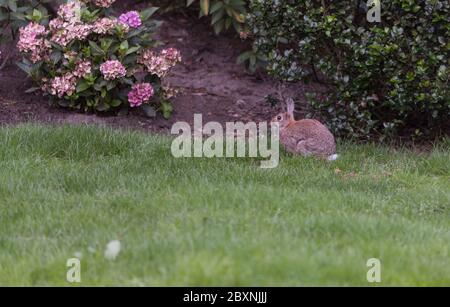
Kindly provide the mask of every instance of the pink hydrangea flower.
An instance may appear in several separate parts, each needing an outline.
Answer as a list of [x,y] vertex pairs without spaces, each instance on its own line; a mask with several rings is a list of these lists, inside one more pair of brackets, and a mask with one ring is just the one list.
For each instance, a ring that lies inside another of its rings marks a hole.
[[58,17],[50,21],[49,24],[50,31],[52,35],[50,40],[53,42],[65,47],[73,41],[84,41],[94,30],[96,25],[86,24],[81,21],[81,3],[78,1],[71,1],[66,4],[61,5],[58,10]]
[[149,49],[143,52],[139,58],[138,63],[143,64],[149,73],[155,74],[161,78],[165,77],[172,67],[173,68],[177,63],[181,62],[181,56],[180,52],[176,49],[172,48],[168,48],[163,50],[158,54],[153,51]]
[[56,77],[52,80],[51,80],[49,85],[48,86],[48,90],[50,94],[58,97],[61,98],[67,95],[71,96],[76,90],[76,85],[77,81],[76,77],[72,74],[68,73],[60,77]]
[[79,78],[83,78],[90,74],[92,69],[92,65],[90,61],[86,60],[80,60],[76,65],[73,75]]
[[45,27],[36,23],[29,23],[26,27],[20,28],[19,33],[19,40],[17,46],[20,52],[26,53],[30,54],[30,58],[33,63],[35,63],[47,57],[50,51],[51,46],[49,42],[45,38],[47,31]]
[[139,13],[135,11],[131,11],[120,15],[119,20],[121,23],[127,25],[132,28],[139,28],[142,24],[142,22]]
[[100,66],[100,70],[106,80],[114,80],[120,78],[125,77],[126,73],[126,68],[119,61],[115,60],[111,60],[104,63]]
[[64,21],[71,23],[80,22],[81,18],[81,6],[80,2],[76,1],[71,1],[66,4],[61,5],[58,9],[57,15],[60,18]]
[[112,32],[118,24],[118,20],[111,18],[102,18],[98,20],[93,24],[93,32],[97,34],[107,34]]
[[104,8],[107,8],[111,6],[116,0],[93,0],[93,2],[96,6]]
[[52,33],[58,31],[63,28],[65,24],[66,24],[64,20],[60,18],[55,18],[51,20],[50,19],[49,26],[50,30]]
[[137,84],[133,85],[132,89],[129,93],[128,96],[128,100],[130,104],[131,107],[137,107],[149,101],[152,96],[154,95],[154,91],[152,86],[148,83],[139,83],[141,84]]
[[163,56],[166,60],[174,65],[177,63],[181,62],[181,56],[180,51],[174,48],[169,48],[161,51],[161,56]]
[[79,23],[69,23],[56,20],[50,23],[50,28],[53,34],[51,38],[51,41],[65,47],[70,43],[75,40],[83,41],[91,34],[93,30],[93,26],[91,25]]

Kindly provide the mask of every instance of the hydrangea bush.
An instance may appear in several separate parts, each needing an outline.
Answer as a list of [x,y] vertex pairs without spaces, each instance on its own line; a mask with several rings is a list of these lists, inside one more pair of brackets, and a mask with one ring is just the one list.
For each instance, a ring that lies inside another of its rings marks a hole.
[[311,104],[314,111],[319,111],[336,134],[365,139],[399,135],[414,135],[437,134],[448,126],[450,114],[450,2],[446,0],[397,0],[381,1],[381,23],[369,23],[366,17],[368,10],[367,1],[344,0],[338,1],[324,1],[316,0],[294,1],[252,0],[249,21],[252,27],[256,48],[265,55],[269,62],[268,69],[273,75],[288,81],[308,80],[315,77],[329,84],[332,90],[323,97],[311,97]]
[[99,112],[120,110],[139,107],[143,108],[147,115],[154,115],[158,109],[165,117],[169,117],[172,109],[169,99],[173,92],[163,81],[163,77],[181,60],[180,51],[170,48],[156,52],[157,42],[152,39],[152,35],[160,24],[150,18],[157,8],[150,8],[141,12],[131,11],[115,17],[111,6],[116,0],[84,0],[82,1],[70,1],[60,6],[57,12],[57,17],[51,20],[47,26],[34,21],[20,29],[19,41],[17,45],[24,58],[20,66],[38,85],[28,91],[42,90],[44,94],[49,95],[62,106],[85,111],[94,111]]

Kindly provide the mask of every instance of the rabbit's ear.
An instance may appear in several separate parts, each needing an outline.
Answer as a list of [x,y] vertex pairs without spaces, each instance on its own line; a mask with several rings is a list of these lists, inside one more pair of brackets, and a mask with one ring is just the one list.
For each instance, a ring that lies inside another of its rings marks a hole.
[[294,114],[295,106],[294,100],[292,98],[288,98],[286,102],[287,106],[287,113],[292,115]]

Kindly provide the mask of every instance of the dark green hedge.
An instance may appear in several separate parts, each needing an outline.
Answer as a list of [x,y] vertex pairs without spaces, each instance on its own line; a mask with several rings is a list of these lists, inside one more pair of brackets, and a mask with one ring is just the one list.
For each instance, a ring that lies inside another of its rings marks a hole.
[[337,134],[367,139],[376,136],[391,136],[405,133],[419,135],[438,132],[449,126],[450,114],[450,94],[449,87],[450,65],[450,2],[446,0],[381,0],[381,23],[368,23],[366,0],[344,0],[336,1],[326,0],[304,1],[252,0],[249,20],[255,39],[255,46],[269,59],[269,71],[280,78],[291,81],[304,80],[315,76],[320,79],[325,79],[332,89],[325,97],[311,97],[311,107],[323,115],[331,129]]

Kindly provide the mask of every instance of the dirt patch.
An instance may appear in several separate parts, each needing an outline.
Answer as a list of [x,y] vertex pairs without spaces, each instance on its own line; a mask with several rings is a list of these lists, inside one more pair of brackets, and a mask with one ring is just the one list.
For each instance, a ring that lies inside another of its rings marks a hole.
[[[200,22],[196,18],[182,15],[158,16],[157,18],[165,22],[156,36],[167,46],[179,48],[183,57],[183,63],[176,67],[168,79],[170,84],[181,89],[181,94],[173,100],[174,110],[172,118],[166,120],[159,115],[155,119],[146,118],[138,109],[125,116],[101,116],[81,114],[50,105],[44,96],[23,93],[32,85],[22,72],[13,64],[0,71],[0,124],[15,124],[23,122],[74,123],[88,123],[159,132],[168,132],[173,123],[177,121],[193,122],[194,113],[201,113],[205,121],[217,121],[222,123],[229,121],[266,121],[278,111],[272,109],[265,99],[267,95],[275,93],[277,89],[277,82],[264,74],[251,75],[246,72],[243,66],[236,63],[237,56],[249,48],[248,44],[231,35],[214,36],[208,24]],[[305,104],[305,92],[320,90],[319,85],[290,84],[286,90],[287,94],[297,98],[300,114]],[[5,46],[10,49],[15,46]]]

